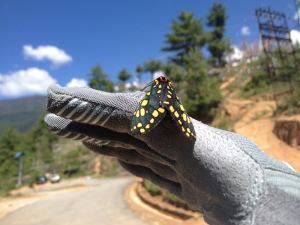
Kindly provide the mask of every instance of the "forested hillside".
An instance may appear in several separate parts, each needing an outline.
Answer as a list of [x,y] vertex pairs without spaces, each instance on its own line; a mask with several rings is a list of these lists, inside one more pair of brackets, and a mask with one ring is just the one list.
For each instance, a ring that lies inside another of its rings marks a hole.
[[22,98],[6,100],[0,100],[0,133],[7,127],[15,127],[18,131],[23,132],[27,131],[38,119],[45,111],[46,107],[46,96],[32,96],[30,97]]

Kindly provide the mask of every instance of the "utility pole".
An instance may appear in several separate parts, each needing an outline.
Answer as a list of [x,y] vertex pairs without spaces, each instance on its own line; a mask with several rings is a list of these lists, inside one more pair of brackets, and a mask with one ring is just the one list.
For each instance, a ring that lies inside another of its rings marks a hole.
[[22,185],[23,177],[23,158],[25,155],[25,153],[23,151],[19,151],[15,153],[15,159],[18,160],[18,176],[17,180],[16,187],[20,187]]

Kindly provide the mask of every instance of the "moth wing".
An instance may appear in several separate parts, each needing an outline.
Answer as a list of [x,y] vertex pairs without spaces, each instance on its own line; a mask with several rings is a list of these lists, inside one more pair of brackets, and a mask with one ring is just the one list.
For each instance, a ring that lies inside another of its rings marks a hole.
[[161,86],[155,82],[153,82],[150,91],[146,93],[145,98],[141,100],[141,101],[137,110],[135,111],[131,121],[131,132],[134,134],[144,134],[149,132],[159,124],[166,114],[166,110],[162,107],[161,106],[160,101],[161,103]]
[[168,84],[167,89],[167,93],[166,97],[163,102],[163,106],[169,111],[173,119],[180,128],[180,129],[187,137],[192,138],[196,138],[196,134],[192,123],[190,118],[186,112],[178,97],[177,96],[175,91],[171,84]]

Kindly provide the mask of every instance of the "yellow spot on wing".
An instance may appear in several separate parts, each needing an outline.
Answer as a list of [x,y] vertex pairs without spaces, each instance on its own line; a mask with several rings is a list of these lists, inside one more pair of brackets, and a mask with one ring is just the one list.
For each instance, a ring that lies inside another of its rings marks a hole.
[[140,127],[142,127],[142,123],[139,122],[137,125],[138,129]]
[[150,121],[150,123],[154,123],[154,118],[151,118]]
[[187,117],[187,122],[190,123],[191,123],[190,119],[191,118]]
[[170,98],[171,98],[171,95],[168,94],[167,97]]
[[162,102],[165,104],[171,104],[167,101]]
[[178,120],[178,122],[181,126],[182,124],[181,120]]
[[140,110],[140,115],[143,116],[145,115],[145,110],[146,109],[142,108]]
[[141,128],[140,131],[141,133],[145,133],[145,129],[143,128]]
[[184,121],[188,120],[187,119],[187,116],[184,112],[182,115]]
[[139,109],[136,113],[136,117],[139,117],[140,115]]
[[147,129],[151,128],[150,127],[150,124],[148,124],[144,127]]
[[154,110],[152,114],[154,116],[152,117],[157,117],[159,114],[157,110]]
[[185,136],[190,137],[190,134],[188,133],[185,134],[187,135]]
[[142,101],[141,106],[146,106],[148,104],[148,100],[146,99]]
[[175,110],[174,114],[177,119],[179,116],[178,112],[176,111]]
[[185,110],[183,106],[184,105],[180,105],[180,109],[183,111],[185,111]]
[[191,133],[190,129],[188,128],[187,127],[187,132],[190,133]]
[[157,94],[161,93],[161,90],[159,90],[158,89]]
[[182,126],[182,131],[185,132],[185,128],[183,127]]
[[150,92],[147,92],[146,95],[149,96],[150,94]]
[[172,106],[169,107],[170,112],[174,112],[174,107]]
[[136,126],[134,126],[133,128],[135,131],[136,127]]
[[165,109],[161,107],[159,109],[158,107],[158,111],[161,113],[164,113],[165,111]]

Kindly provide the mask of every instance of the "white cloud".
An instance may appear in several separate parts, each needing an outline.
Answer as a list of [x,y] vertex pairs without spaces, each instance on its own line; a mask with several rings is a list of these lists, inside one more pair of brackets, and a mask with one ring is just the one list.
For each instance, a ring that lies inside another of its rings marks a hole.
[[7,74],[0,74],[0,95],[5,96],[12,97],[16,97],[24,95],[33,94],[45,94],[49,85],[56,83],[56,81],[47,71],[34,67],[24,70],[20,70],[11,72]]
[[249,36],[250,34],[250,28],[247,26],[243,26],[241,29],[241,34],[244,36]]
[[72,78],[71,81],[70,81],[64,86],[69,87],[87,87],[88,85],[86,80],[82,79]]
[[226,60],[229,62],[236,61],[238,61],[242,59],[244,54],[242,50],[240,50],[237,46],[233,45],[232,48],[233,49],[232,54],[231,52],[228,56],[227,54]]
[[23,53],[26,58],[35,59],[33,60],[42,61],[47,60],[57,66],[65,64],[70,62],[73,60],[71,56],[66,53],[65,51],[55,46],[47,45],[38,46],[35,48],[31,45],[24,45],[23,48]]
[[290,33],[293,44],[298,44],[296,43],[300,44],[300,32],[296,30],[291,30]]

